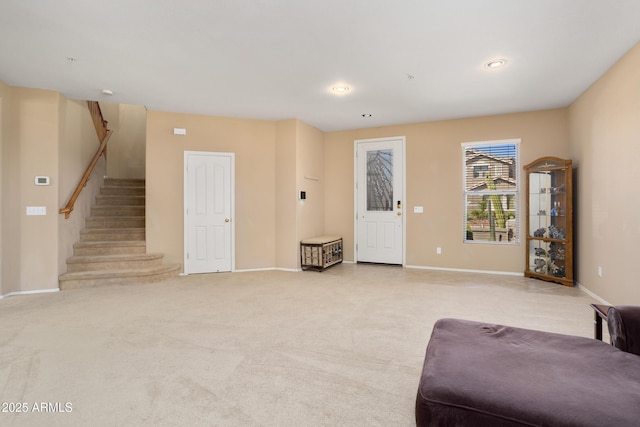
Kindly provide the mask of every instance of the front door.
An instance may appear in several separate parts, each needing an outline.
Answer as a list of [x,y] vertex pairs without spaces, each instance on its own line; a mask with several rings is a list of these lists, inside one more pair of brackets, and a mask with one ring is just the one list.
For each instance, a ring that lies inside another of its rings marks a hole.
[[404,264],[404,137],[397,138],[356,141],[356,234],[356,261],[392,264]]
[[232,220],[233,203],[233,177],[234,157],[233,153],[185,152],[185,274],[231,271],[233,262],[232,249],[233,225]]

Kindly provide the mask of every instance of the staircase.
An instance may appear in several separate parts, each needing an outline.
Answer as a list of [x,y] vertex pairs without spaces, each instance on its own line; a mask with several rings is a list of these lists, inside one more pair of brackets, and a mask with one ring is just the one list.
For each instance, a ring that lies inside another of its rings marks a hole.
[[177,276],[182,266],[176,264],[166,265],[162,263],[164,255],[159,253],[147,254],[145,240],[145,180],[118,179],[106,178],[94,205],[91,209],[91,215],[86,219],[85,228],[80,233],[80,241],[74,244],[74,255],[67,259],[67,272],[59,277],[60,290],[118,284],[152,283]]

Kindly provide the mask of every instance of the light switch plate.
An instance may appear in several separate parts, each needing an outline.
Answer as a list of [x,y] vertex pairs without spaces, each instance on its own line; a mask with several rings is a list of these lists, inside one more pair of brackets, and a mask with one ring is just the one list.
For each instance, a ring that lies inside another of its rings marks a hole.
[[414,206],[413,211],[415,213],[423,213],[424,211],[423,206]]
[[26,215],[31,216],[37,215],[36,216],[46,215],[46,207],[44,206],[27,206],[26,209]]

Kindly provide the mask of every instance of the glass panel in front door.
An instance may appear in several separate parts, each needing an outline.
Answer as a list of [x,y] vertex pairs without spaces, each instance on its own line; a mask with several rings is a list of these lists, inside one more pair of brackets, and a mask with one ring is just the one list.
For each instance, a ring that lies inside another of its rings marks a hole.
[[367,211],[393,211],[393,150],[389,149],[387,150],[367,151]]

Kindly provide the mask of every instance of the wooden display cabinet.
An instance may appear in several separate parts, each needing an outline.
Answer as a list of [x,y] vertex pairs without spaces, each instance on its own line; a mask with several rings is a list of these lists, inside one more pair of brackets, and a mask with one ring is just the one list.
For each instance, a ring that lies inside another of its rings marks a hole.
[[527,187],[527,200],[526,215],[527,219],[526,236],[526,263],[525,276],[559,283],[567,286],[573,286],[573,237],[572,184],[572,161],[553,157],[543,157],[525,166]]

